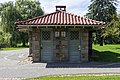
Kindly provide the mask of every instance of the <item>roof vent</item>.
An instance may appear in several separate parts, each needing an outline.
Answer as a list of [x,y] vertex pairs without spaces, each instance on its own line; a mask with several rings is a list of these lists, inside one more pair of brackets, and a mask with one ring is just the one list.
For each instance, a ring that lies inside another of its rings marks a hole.
[[66,11],[66,6],[56,6],[56,11]]

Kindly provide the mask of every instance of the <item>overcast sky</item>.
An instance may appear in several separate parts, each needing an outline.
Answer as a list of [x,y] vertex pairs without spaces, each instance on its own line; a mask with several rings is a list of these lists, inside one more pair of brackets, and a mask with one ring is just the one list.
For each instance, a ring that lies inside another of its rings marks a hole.
[[[84,15],[87,13],[88,7],[90,4],[90,0],[38,0],[41,2],[41,6],[42,8],[45,12],[46,13],[50,13],[55,11],[55,6],[58,5],[65,5],[67,8],[67,12],[72,13],[74,14],[83,16]],[[9,1],[16,1],[14,0],[0,0],[0,4],[1,3]],[[120,2],[119,5],[117,7],[118,11],[117,9],[117,12],[120,13]],[[120,0],[117,0],[119,1],[120,1]]]

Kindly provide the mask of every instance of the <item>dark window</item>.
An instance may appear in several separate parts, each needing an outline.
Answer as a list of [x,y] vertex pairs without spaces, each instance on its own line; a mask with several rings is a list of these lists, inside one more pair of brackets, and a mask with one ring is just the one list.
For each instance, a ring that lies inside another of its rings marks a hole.
[[51,38],[51,32],[49,31],[42,31],[42,40],[50,40]]
[[79,31],[70,31],[70,40],[79,40]]

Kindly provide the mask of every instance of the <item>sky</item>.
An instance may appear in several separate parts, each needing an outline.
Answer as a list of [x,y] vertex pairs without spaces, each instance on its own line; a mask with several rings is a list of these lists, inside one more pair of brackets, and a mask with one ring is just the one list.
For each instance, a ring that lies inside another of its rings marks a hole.
[[[42,9],[46,12],[44,13],[50,13],[55,12],[55,6],[58,5],[63,5],[64,6],[65,5],[67,9],[66,12],[67,12],[77,15],[83,16],[87,13],[88,9],[88,7],[90,4],[90,0],[39,0],[41,4]],[[16,1],[14,0],[0,0],[0,3],[3,3],[9,1]],[[120,13],[120,3],[119,4],[117,7],[117,12]],[[120,0],[118,0],[119,2],[120,2]]]

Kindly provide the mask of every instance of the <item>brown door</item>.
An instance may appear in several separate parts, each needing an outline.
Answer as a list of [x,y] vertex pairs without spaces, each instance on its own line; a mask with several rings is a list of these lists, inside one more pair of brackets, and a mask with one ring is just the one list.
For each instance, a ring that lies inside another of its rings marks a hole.
[[65,29],[55,29],[54,32],[54,54],[53,52],[54,56],[53,58],[55,62],[63,62],[68,61],[68,41],[67,30]]

